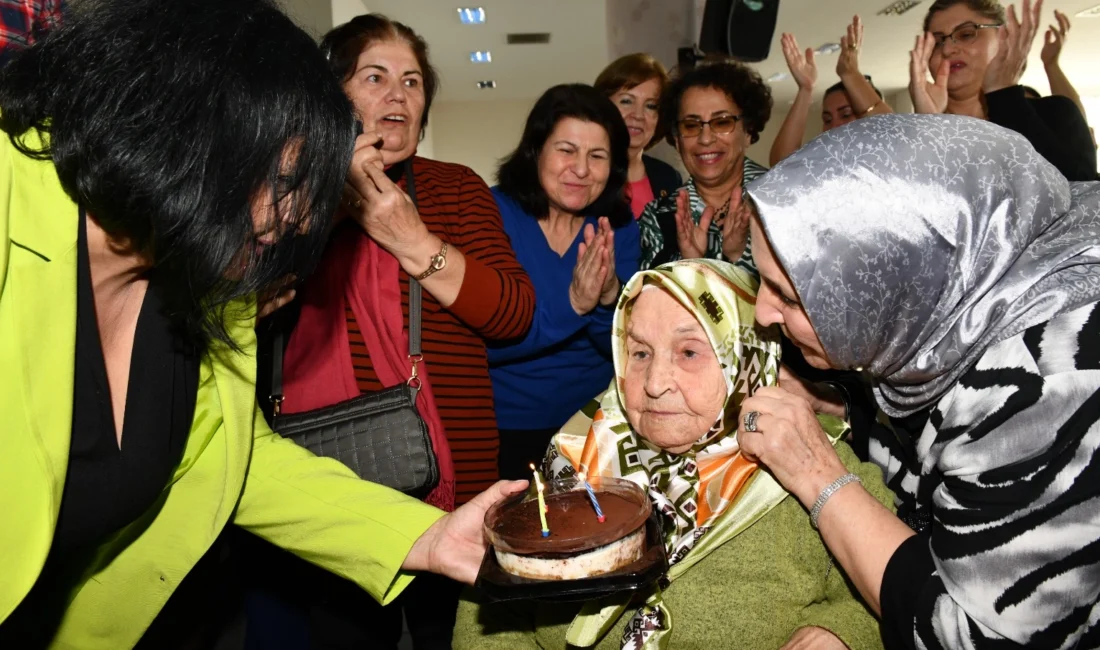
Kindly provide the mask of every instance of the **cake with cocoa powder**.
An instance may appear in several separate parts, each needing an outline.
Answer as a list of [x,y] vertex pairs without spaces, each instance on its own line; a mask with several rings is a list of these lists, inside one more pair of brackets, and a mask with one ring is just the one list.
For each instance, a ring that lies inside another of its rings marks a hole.
[[528,493],[525,497],[500,504],[486,513],[486,529],[499,565],[506,572],[528,578],[546,580],[571,580],[612,573],[639,560],[645,552],[646,521],[651,508],[646,494],[641,488],[626,480],[593,478],[592,483],[606,521],[600,523],[585,488],[574,479],[547,482],[545,496],[549,536],[543,537],[538,500]]

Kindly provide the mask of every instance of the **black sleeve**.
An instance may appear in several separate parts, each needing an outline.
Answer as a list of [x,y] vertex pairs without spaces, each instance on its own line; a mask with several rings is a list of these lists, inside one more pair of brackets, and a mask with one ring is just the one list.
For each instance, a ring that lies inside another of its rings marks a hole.
[[881,620],[880,628],[885,648],[892,650],[896,648],[916,649],[914,630],[918,602],[926,585],[932,578],[935,568],[927,537],[915,535],[903,542],[891,557],[885,570],[880,590]]
[[1071,181],[1089,181],[1097,179],[1096,151],[1089,132],[1087,123],[1072,100],[1059,96],[1050,96],[1035,101],[1025,98],[1022,86],[1015,86],[990,93],[985,95],[989,120],[1001,126],[1014,130],[1027,138],[1039,153],[1055,166]]

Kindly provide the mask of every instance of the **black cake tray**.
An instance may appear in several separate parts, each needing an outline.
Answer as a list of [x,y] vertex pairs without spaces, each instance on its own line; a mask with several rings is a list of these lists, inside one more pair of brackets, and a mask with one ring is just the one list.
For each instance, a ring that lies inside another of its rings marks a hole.
[[574,580],[540,580],[527,578],[507,573],[501,568],[491,547],[487,551],[474,586],[491,599],[497,601],[524,600],[583,601],[629,591],[635,591],[652,585],[665,575],[668,565],[660,525],[654,514],[646,522],[646,540],[642,558],[635,562],[615,572],[594,577]]

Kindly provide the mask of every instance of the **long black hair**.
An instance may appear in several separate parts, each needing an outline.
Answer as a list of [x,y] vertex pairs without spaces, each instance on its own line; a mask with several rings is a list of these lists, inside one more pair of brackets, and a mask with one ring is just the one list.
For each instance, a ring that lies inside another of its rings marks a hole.
[[583,216],[607,216],[612,226],[617,228],[632,222],[633,216],[624,194],[629,164],[629,134],[620,112],[605,95],[591,86],[583,84],[565,84],[550,88],[539,99],[530,112],[519,144],[515,150],[500,163],[497,176],[501,191],[516,200],[525,212],[538,218],[546,217],[549,213],[549,199],[540,182],[538,165],[541,151],[558,123],[563,119],[572,118],[600,125],[608,135],[610,146],[610,172],[606,186],[600,196],[582,211]]
[[[352,155],[355,133],[353,109],[313,40],[268,0],[98,0],[72,6],[62,25],[12,60],[0,75],[0,127],[26,155],[53,161],[64,190],[113,238],[124,242],[151,262],[150,281],[159,291],[171,317],[197,342],[229,341],[226,307],[232,302],[279,282],[286,274],[301,272],[320,254]],[[288,205],[278,243],[261,253],[254,252],[253,204]],[[44,148],[32,149],[19,137],[33,128],[46,133]]]

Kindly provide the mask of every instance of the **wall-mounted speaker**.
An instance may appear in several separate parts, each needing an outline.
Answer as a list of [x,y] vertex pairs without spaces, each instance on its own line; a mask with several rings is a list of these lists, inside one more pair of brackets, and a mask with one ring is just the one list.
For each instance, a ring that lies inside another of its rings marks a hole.
[[757,62],[765,60],[769,53],[777,22],[779,0],[706,0],[699,42],[700,49],[707,55],[725,55],[744,62]]

